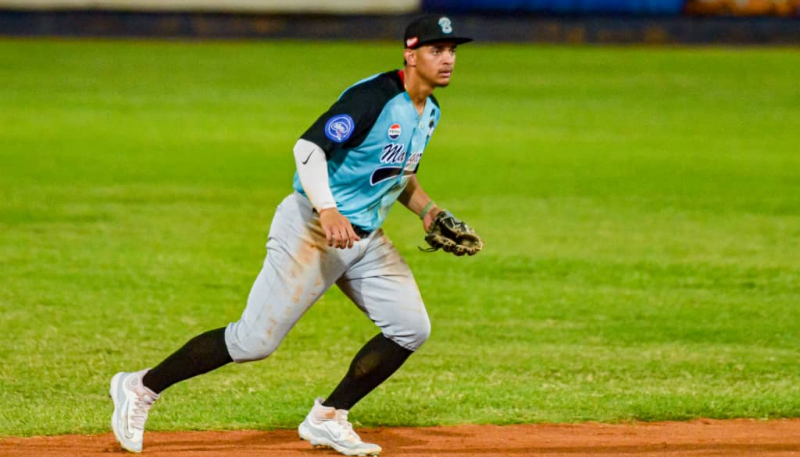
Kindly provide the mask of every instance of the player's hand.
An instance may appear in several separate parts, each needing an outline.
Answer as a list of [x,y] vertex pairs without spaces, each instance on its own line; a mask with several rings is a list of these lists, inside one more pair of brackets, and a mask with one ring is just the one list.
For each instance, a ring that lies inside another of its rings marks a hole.
[[434,204],[432,208],[426,213],[423,219],[423,227],[425,232],[428,232],[433,221],[441,210],[442,209]]
[[355,242],[362,240],[354,231],[351,222],[339,212],[337,208],[333,207],[324,209],[320,211],[320,219],[321,225],[325,232],[328,246],[341,249],[352,248]]

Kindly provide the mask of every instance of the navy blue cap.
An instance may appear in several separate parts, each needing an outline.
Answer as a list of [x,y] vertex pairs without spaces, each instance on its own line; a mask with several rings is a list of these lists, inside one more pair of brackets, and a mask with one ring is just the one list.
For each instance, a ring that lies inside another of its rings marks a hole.
[[404,47],[411,49],[415,49],[423,45],[438,42],[447,41],[459,44],[473,41],[473,39],[462,35],[456,32],[452,20],[446,16],[434,15],[428,15],[417,18],[407,26],[404,36]]

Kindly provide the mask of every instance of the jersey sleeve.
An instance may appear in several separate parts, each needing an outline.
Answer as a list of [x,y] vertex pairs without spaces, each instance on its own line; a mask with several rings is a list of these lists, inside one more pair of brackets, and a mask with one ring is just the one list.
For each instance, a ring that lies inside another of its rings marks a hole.
[[359,84],[348,89],[341,96],[324,114],[319,117],[300,138],[314,143],[324,150],[329,158],[338,151],[344,149],[351,149],[360,145],[366,138],[376,121],[383,107],[381,97],[376,97],[369,84]]

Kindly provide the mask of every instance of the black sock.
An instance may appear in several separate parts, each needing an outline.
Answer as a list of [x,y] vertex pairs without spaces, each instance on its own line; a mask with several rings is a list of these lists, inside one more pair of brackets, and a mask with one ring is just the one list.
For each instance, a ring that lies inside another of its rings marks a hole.
[[233,361],[228,352],[224,337],[225,327],[203,333],[188,341],[184,346],[168,357],[157,366],[149,371],[143,378],[143,384],[155,392],[159,393],[172,385],[176,383],[213,370],[225,365]]
[[360,400],[392,375],[405,361],[413,352],[398,345],[381,334],[378,334],[363,347],[354,358],[346,375],[323,405],[340,409],[349,410]]

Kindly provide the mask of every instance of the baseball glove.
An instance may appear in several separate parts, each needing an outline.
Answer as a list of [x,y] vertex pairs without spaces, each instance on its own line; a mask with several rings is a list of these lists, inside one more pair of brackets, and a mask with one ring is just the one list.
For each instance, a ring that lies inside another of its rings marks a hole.
[[465,223],[456,218],[453,214],[448,211],[443,209],[436,216],[429,227],[425,240],[431,247],[423,251],[432,252],[440,249],[458,256],[462,256],[467,254],[471,256],[482,250],[484,245],[482,240],[472,228]]

